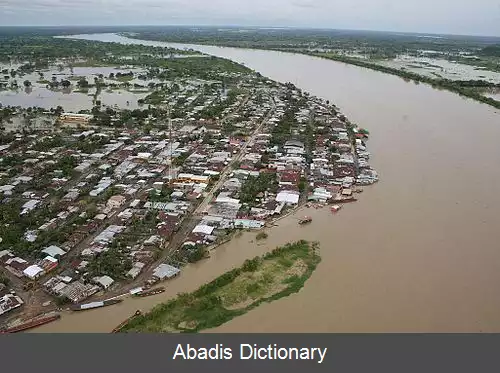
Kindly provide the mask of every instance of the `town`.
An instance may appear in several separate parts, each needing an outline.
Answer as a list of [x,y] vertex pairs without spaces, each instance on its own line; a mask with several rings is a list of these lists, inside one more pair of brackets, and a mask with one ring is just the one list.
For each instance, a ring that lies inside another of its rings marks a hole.
[[[332,213],[338,211],[344,203],[356,201],[356,193],[378,180],[377,172],[371,168],[366,143],[369,133],[351,122],[331,103],[302,91],[291,84],[278,84],[252,71],[218,72],[215,77],[172,77],[150,87],[154,91],[138,101],[142,104],[133,110],[96,103],[92,109],[66,113],[62,107],[48,109],[14,106],[1,107],[3,129],[18,122],[17,130],[3,131],[0,140],[0,192],[2,196],[0,238],[0,315],[7,323],[21,314],[28,318],[67,308],[81,310],[114,304],[125,294],[145,296],[166,290],[158,284],[181,274],[184,266],[204,259],[219,245],[230,240],[238,230],[259,230],[301,206],[319,207],[331,204]],[[95,83],[98,89],[112,83],[113,77],[96,74]],[[128,78],[142,73],[153,80],[164,72],[152,69],[147,72],[124,73]],[[196,56],[201,64],[211,58]],[[300,222],[307,223],[312,220],[306,216]]]

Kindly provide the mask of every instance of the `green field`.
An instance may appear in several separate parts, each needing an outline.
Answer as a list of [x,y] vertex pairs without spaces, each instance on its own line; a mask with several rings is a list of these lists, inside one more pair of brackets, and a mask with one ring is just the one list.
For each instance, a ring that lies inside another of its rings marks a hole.
[[166,303],[156,306],[151,312],[133,319],[122,328],[121,332],[197,332],[202,330],[216,327],[257,307],[260,303],[273,301],[297,292],[302,288],[320,261],[318,250],[318,244],[305,241],[299,241],[278,248],[262,257],[257,257],[251,260],[247,260],[241,267],[226,273],[195,291],[188,294],[181,294],[176,298]]

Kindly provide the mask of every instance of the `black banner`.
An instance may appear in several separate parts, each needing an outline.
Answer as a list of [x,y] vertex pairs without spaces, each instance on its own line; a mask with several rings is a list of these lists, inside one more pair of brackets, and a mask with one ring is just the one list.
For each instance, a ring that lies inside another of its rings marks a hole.
[[500,372],[500,335],[492,334],[394,334],[390,335],[372,334],[167,334],[160,335],[144,334],[109,334],[104,335],[84,334],[20,334],[0,336],[0,365],[3,372],[90,372],[198,372],[258,372],[331,372],[348,373],[352,372],[391,373],[471,372]]

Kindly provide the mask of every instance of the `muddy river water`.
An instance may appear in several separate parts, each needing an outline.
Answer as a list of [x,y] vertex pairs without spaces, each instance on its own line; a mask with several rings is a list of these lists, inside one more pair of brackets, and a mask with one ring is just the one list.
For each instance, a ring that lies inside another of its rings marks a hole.
[[[347,205],[334,217],[327,209],[306,211],[314,218],[310,226],[298,227],[296,217],[285,218],[269,231],[267,242],[257,244],[254,233],[248,233],[217,249],[207,261],[186,268],[180,277],[167,284],[167,292],[150,298],[128,299],[119,305],[98,310],[64,315],[60,321],[38,328],[35,332],[107,332],[138,309],[145,311],[180,292],[191,291],[244,261],[284,243],[299,239],[318,240],[321,244],[322,262],[301,291],[287,298],[262,306],[214,330],[222,332],[500,332],[500,169],[500,112],[486,105],[462,98],[454,94],[407,82],[397,77],[318,58],[277,52],[201,46],[192,48],[239,62],[275,80],[293,83],[305,90],[334,102],[351,120],[370,130],[369,150],[373,155],[371,163],[379,173],[381,181],[361,194],[357,203]],[[107,41],[139,42],[112,35],[88,35],[81,38]]]

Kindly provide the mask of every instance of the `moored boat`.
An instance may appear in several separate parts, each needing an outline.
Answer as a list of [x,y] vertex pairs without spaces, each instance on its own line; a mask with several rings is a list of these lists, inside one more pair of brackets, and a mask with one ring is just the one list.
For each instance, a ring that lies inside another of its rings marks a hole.
[[15,333],[38,327],[57,320],[61,318],[60,314],[51,314],[53,315],[48,315],[40,317],[36,317],[22,323],[18,325],[9,327],[0,331],[0,333]]
[[146,290],[143,290],[134,294],[134,296],[141,297],[151,296],[165,292],[165,288],[163,287],[158,287],[158,288]]
[[125,320],[112,330],[112,333],[117,333],[128,323],[132,320],[141,315],[142,315],[142,311],[138,310],[133,315]]
[[333,201],[338,204],[341,203],[345,203],[356,202],[357,200],[357,199],[353,197],[350,197],[346,198],[335,198]]
[[304,217],[299,220],[299,224],[304,225],[302,224],[306,224],[312,222],[312,218],[308,216],[306,216]]
[[92,309],[99,308],[116,304],[120,303],[124,300],[118,299],[111,299],[109,300],[94,302],[83,304],[71,306],[70,309],[73,311],[83,311]]
[[335,205],[331,207],[331,211],[334,213],[338,212],[338,211],[343,207],[339,205]]

